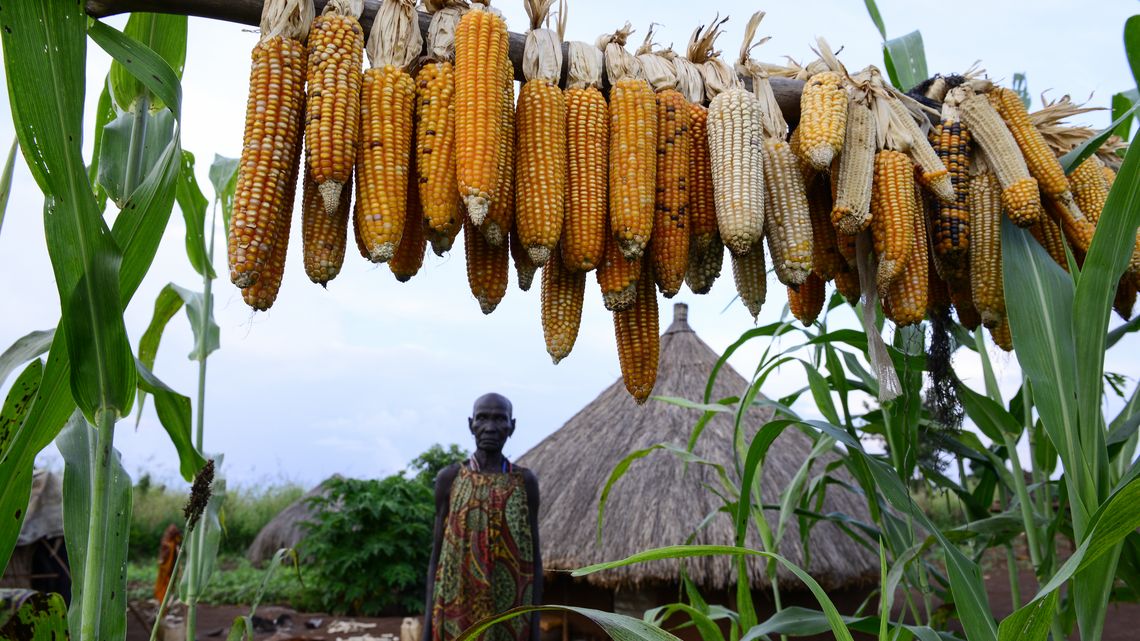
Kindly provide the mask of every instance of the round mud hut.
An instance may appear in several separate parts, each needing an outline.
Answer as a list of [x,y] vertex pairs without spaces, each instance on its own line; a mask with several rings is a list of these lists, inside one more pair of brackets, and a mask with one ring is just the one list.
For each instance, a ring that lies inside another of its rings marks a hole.
[[[735,536],[732,516],[719,510],[724,504],[711,488],[721,487],[716,471],[708,465],[685,464],[672,453],[659,449],[635,461],[610,490],[605,507],[601,543],[597,539],[598,506],[604,488],[616,466],[630,453],[663,443],[685,448],[702,412],[655,399],[639,407],[619,379],[560,428],[516,461],[533,470],[539,479],[542,495],[539,524],[546,579],[544,602],[583,606],[641,616],[646,609],[681,600],[681,566],[708,602],[734,605],[734,560],[726,556],[647,562],[572,579],[567,572],[595,563],[616,560],[653,547],[691,543],[732,545]],[[777,551],[810,572],[843,611],[852,612],[868,593],[865,587],[878,581],[878,556],[850,538],[833,523],[821,520],[810,529],[807,563],[797,518],[790,518]],[[718,355],[689,327],[686,304],[675,304],[673,321],[661,337],[659,368],[654,394],[700,402]],[[774,442],[763,465],[761,492],[764,504],[775,505],[811,451],[811,439],[790,427]],[[703,459],[722,465],[735,484],[739,483],[733,461],[733,417],[719,413],[706,424],[693,452]],[[545,640],[601,638],[600,629],[558,616],[543,620]],[[853,494],[832,484],[818,512],[840,512],[869,523],[865,504]],[[748,574],[760,617],[773,612],[771,587],[761,558],[748,561]],[[804,585],[781,566],[778,579],[783,604],[818,607]],[[719,372],[710,397],[714,400],[743,395],[749,383],[727,364]],[[743,430],[746,441],[773,416],[771,408],[754,408],[747,413]],[[752,523],[746,545],[762,550]],[[817,475],[833,457],[824,456],[811,469]],[[777,511],[765,511],[774,531]],[[831,473],[843,479],[843,469]]]

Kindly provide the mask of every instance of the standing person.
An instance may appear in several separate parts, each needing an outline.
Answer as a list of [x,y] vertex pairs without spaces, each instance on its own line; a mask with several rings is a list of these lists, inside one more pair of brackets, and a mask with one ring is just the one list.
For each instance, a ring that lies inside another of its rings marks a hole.
[[[539,504],[538,480],[530,470],[513,465],[502,454],[507,439],[515,432],[512,403],[501,394],[489,393],[476,399],[468,424],[477,448],[466,462],[450,465],[439,473],[435,486],[436,512],[432,553],[427,576],[427,606],[425,610],[424,641],[451,641],[477,620],[523,605],[541,604],[542,568],[537,520]],[[483,638],[489,641],[539,641],[538,617],[525,615],[492,627]]]

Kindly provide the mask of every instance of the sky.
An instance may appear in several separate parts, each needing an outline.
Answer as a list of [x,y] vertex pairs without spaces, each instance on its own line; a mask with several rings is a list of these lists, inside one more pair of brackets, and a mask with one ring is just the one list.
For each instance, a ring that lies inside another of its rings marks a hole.
[[[589,276],[581,329],[572,354],[555,367],[546,353],[540,325],[539,285],[522,293],[512,273],[510,291],[494,313],[484,317],[468,289],[461,245],[442,259],[429,252],[422,271],[407,283],[397,283],[386,266],[366,263],[350,246],[342,273],[326,290],[308,281],[301,263],[300,233],[292,235],[282,293],[269,313],[252,313],[226,278],[223,229],[217,229],[215,312],[223,346],[208,359],[205,450],[226,455],[223,470],[230,482],[249,487],[282,482],[312,485],[332,474],[374,478],[395,472],[434,442],[473,446],[466,424],[474,397],[493,390],[512,399],[519,428],[505,450],[513,459],[553,432],[620,376],[611,315],[603,307],[594,276]],[[936,4],[882,0],[878,4],[890,38],[921,29],[930,72],[960,72],[979,60],[993,78],[1008,81],[1018,71],[1026,74],[1035,109],[1042,91],[1108,107],[1112,94],[1134,86],[1120,39],[1125,19],[1138,8],[1134,2],[991,1],[959,0],[951,12]],[[687,2],[571,0],[566,38],[590,41],[630,19],[638,44],[651,20],[658,24],[656,41],[681,47],[694,27],[712,19],[715,12],[732,17],[719,44],[727,57],[735,56],[747,17],[759,7],[768,10],[758,35],[773,37],[754,54],[763,61],[806,60],[817,36],[825,36],[850,70],[882,62],[879,36],[861,1],[849,0],[778,2],[766,7],[728,0],[708,5]],[[198,183],[212,200],[207,169],[214,155],[240,155],[251,49],[258,36],[250,27],[191,17],[183,91],[183,147],[196,155]],[[43,238],[42,195],[22,161],[17,165],[0,239],[0,298],[7,313],[0,314],[0,350],[30,331],[55,327],[60,307]],[[671,301],[659,298],[662,331],[672,318],[672,302],[688,303],[690,325],[719,354],[754,323],[735,295],[728,260],[710,294],[696,297],[686,287]],[[199,291],[202,283],[185,258],[182,217],[175,210],[153,266],[126,312],[126,327],[134,346],[149,322],[157,294],[169,281]],[[128,472],[180,486],[176,453],[148,402],[136,429],[134,415],[118,425],[115,441]],[[177,315],[167,330],[153,371],[170,386],[193,399],[196,393],[198,366],[187,358],[193,338],[184,314]],[[88,41],[86,131],[92,132],[95,102],[110,59]],[[1134,386],[1140,371],[1133,354],[1140,340],[1130,336],[1108,355],[1105,370],[1125,374]],[[774,398],[806,384],[798,364],[769,379],[762,392]],[[1006,399],[1021,382],[1015,358],[990,349]],[[778,320],[786,303],[784,290],[771,274],[760,325]],[[961,378],[982,390],[980,360],[961,349],[953,362]],[[755,341],[730,361],[745,376],[754,370],[763,343]],[[6,86],[0,87],[0,145],[14,138]],[[522,3],[497,3],[513,32],[527,29]],[[1111,118],[1102,111],[1078,121],[1101,129]],[[40,462],[59,466],[58,453],[49,445]],[[808,401],[795,406],[807,416],[818,415]],[[125,17],[107,19],[121,29]],[[1121,403],[1109,398],[1109,412]]]

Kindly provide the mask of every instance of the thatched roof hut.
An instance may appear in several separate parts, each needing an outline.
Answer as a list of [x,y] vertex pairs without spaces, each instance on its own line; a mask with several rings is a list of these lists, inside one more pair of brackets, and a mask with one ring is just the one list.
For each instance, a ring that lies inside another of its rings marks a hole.
[[[722,506],[722,501],[704,486],[720,486],[714,471],[707,466],[682,464],[673,454],[659,450],[635,462],[613,488],[607,502],[601,546],[596,543],[597,509],[601,493],[614,468],[628,453],[660,443],[672,443],[684,448],[701,412],[654,400],[638,407],[619,380],[516,462],[535,471],[541,485],[540,532],[545,570],[570,570],[599,562],[620,559],[638,551],[666,545],[683,544],[704,518]],[[700,400],[718,355],[688,326],[686,305],[676,303],[673,322],[663,334],[655,395]],[[865,584],[879,575],[878,559],[830,523],[822,522],[811,528],[809,572],[829,591]],[[790,427],[775,441],[763,468],[762,495],[765,503],[778,503],[781,490],[788,486],[811,449],[810,439]],[[638,564],[585,577],[592,589],[630,591],[679,583],[680,560],[669,560]],[[722,413],[708,422],[694,453],[722,465],[734,477],[732,458],[733,420]],[[721,593],[732,586],[732,560],[727,556],[685,560],[687,574],[704,590]],[[730,515],[721,513],[695,536],[695,544],[732,544],[734,528]],[[821,512],[839,511],[869,522],[864,505],[848,492],[829,490]],[[728,365],[720,370],[713,392],[713,400],[743,394],[749,383]],[[804,555],[796,519],[790,519],[779,552],[803,567]],[[762,559],[748,562],[752,588],[764,590],[769,586]],[[770,419],[773,410],[756,408],[748,413],[746,422],[749,435]],[[798,591],[803,584],[781,568],[780,587]],[[749,547],[761,549],[757,535],[750,533]]]
[[261,566],[272,557],[281,548],[296,548],[301,543],[308,531],[307,525],[315,520],[317,512],[311,501],[318,496],[325,497],[329,494],[331,480],[343,478],[338,474],[334,474],[281,511],[260,530],[247,552],[246,556],[255,566]]

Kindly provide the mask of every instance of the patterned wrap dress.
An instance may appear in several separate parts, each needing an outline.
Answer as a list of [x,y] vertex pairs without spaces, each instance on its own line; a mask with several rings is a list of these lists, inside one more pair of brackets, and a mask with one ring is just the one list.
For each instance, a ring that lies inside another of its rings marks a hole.
[[[502,472],[483,472],[473,457],[461,467],[450,491],[450,502],[434,581],[432,613],[432,641],[450,641],[478,620],[533,601],[534,567],[534,551],[523,472],[505,460]],[[528,641],[530,636],[530,616],[524,615],[494,626],[483,635],[484,641]]]

